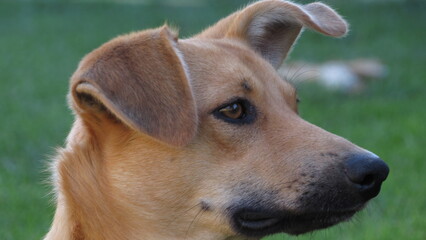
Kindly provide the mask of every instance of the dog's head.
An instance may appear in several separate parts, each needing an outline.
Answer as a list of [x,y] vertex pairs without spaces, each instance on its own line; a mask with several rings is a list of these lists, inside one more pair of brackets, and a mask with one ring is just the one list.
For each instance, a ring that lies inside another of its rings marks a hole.
[[[339,137],[306,122],[298,116],[297,95],[294,87],[279,77],[276,71],[286,57],[304,26],[334,38],[342,36],[348,31],[346,22],[330,8],[320,3],[301,5],[282,1],[266,0],[251,5],[223,19],[200,34],[190,39],[178,40],[177,35],[167,27],[135,33],[119,37],[105,44],[85,57],[71,80],[70,102],[77,115],[77,120],[68,140],[70,146],[91,142],[99,152],[96,164],[110,199],[127,214],[120,214],[121,223],[151,234],[202,239],[238,236],[260,237],[277,232],[298,234],[330,226],[348,219],[378,193],[388,173],[387,165],[375,155]],[[111,209],[110,218],[116,217]]]

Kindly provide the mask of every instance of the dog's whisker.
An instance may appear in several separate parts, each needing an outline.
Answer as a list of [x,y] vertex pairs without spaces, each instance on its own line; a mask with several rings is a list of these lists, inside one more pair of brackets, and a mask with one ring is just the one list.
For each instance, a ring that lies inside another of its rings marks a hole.
[[[296,83],[300,82],[299,78],[301,78],[304,74],[313,73],[314,75],[318,75],[319,73],[319,71],[314,69],[310,69],[310,70],[301,71],[300,73],[296,75],[292,81],[292,82]],[[306,78],[305,81],[310,81],[315,79],[315,76],[311,76],[310,78]]]
[[205,211],[202,209],[200,209],[194,217],[192,221],[190,223],[186,231],[185,238],[186,239],[189,235],[190,230],[193,225],[202,214]]
[[[294,75],[302,68],[301,66],[297,66],[297,65],[293,63],[294,64],[288,64],[284,69],[287,71],[282,75],[287,81],[292,82],[293,80]],[[296,68],[298,69],[295,69]]]
[[[307,65],[304,63],[299,66],[298,67],[294,72],[293,70],[293,73],[291,77],[289,79],[290,82],[294,82],[295,78],[295,76]],[[290,69],[289,67],[289,71],[290,73]]]
[[[201,203],[198,203],[194,205],[182,212],[176,215],[173,220],[172,219],[168,225],[168,227],[169,227],[176,222],[177,218],[181,217],[182,215],[186,215],[192,210],[201,205]],[[180,207],[177,207],[172,210],[180,210]],[[202,210],[201,207],[200,209]]]
[[319,75],[319,71],[317,69],[310,67],[312,68],[309,68],[307,63],[300,64],[297,69],[293,71],[291,76],[288,75],[290,75],[290,71],[292,67],[288,67],[288,70],[287,68],[288,73],[286,76],[289,82],[296,84],[301,81],[303,81],[299,79],[304,75],[309,74],[307,78],[303,79],[305,81],[309,81],[313,80]]

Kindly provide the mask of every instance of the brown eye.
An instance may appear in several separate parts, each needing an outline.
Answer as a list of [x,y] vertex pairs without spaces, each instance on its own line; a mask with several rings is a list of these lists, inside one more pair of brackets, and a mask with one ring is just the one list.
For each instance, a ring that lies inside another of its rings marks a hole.
[[238,119],[242,118],[244,114],[243,107],[241,104],[242,103],[233,103],[231,104],[226,106],[218,110],[224,116],[231,119]]
[[246,99],[237,98],[237,99],[229,102],[222,105],[217,108],[212,113],[215,117],[227,123],[240,125],[241,124],[249,124],[254,122],[256,118],[256,108]]

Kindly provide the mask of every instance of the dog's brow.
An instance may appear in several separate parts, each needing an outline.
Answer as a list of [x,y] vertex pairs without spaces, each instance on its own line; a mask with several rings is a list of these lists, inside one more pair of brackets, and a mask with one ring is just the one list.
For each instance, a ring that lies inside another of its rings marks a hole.
[[250,92],[252,91],[252,87],[251,86],[246,79],[243,79],[242,83],[241,84],[241,85],[244,90],[245,91]]

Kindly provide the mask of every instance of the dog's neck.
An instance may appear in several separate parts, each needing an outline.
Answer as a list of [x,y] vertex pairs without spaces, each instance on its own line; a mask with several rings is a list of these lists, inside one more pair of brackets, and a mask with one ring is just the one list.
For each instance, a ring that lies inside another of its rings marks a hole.
[[[209,239],[213,240],[230,239],[222,234],[212,233],[205,229],[196,232],[187,230],[190,225],[185,223],[177,216],[171,217],[161,208],[161,204],[154,201],[147,201],[157,205],[142,208],[145,212],[141,213],[139,208],[143,203],[138,206],[128,202],[126,197],[113,194],[111,179],[107,177],[111,172],[105,169],[106,165],[105,160],[108,154],[102,146],[110,138],[106,136],[97,136],[89,131],[82,121],[77,120],[67,140],[67,146],[60,151],[53,166],[57,174],[55,181],[57,197],[57,208],[51,230],[46,237],[46,240],[63,239],[67,240],[86,239],[186,239]],[[161,220],[147,217],[155,211],[160,211],[155,217],[161,217]],[[166,228],[171,231],[160,230]]]
[[[112,198],[108,196],[108,179],[106,179],[101,168],[102,155],[97,142],[93,141],[92,136],[86,135],[80,130],[78,131],[71,131],[66,148],[61,150],[56,160],[55,166],[57,174],[56,178],[57,208],[53,225],[47,239],[59,239],[54,236],[57,232],[62,239],[65,235],[63,231],[67,232],[68,239],[123,239],[122,233],[127,227],[121,217],[126,211],[119,206]],[[72,133],[79,132],[78,136]],[[81,128],[81,126],[75,126],[74,128]]]

